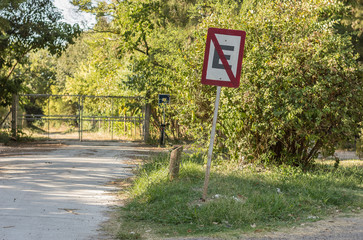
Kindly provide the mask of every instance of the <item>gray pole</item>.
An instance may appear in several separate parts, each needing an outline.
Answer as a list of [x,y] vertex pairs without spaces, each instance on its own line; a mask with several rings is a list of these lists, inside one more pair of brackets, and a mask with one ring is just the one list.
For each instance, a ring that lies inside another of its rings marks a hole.
[[82,143],[83,137],[83,110],[84,100],[84,96],[82,96],[81,101],[80,116],[80,140]]
[[111,118],[112,116],[111,120],[112,118],[111,125],[111,142],[113,139],[113,115],[114,117],[113,112],[113,100],[111,97]]
[[78,100],[78,124],[79,132],[78,130],[79,134],[79,141],[81,141],[81,98],[79,95]]
[[217,93],[215,103],[215,107],[213,121],[211,133],[210,142],[208,153],[208,157],[206,170],[204,186],[203,190],[203,194],[202,199],[205,200],[206,200],[207,192],[209,181],[210,174],[211,162],[213,150],[214,138],[215,140],[216,125],[218,113],[219,102],[220,98],[221,88],[219,85],[217,88]]

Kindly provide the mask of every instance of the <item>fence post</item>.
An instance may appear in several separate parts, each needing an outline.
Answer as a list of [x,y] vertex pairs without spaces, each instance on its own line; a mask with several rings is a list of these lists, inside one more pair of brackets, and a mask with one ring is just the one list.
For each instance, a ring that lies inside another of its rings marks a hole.
[[78,127],[79,141],[81,141],[81,96],[78,96],[78,116],[75,117],[78,118]]
[[17,119],[18,103],[19,99],[18,95],[14,94],[12,97],[12,122],[11,120],[12,128],[12,137],[15,138],[16,138],[17,134]]
[[80,139],[79,139],[81,143],[83,140],[83,114],[84,100],[85,96],[81,96],[81,100],[80,115]]
[[111,127],[111,141],[113,141],[113,123],[114,119],[113,108],[113,98],[111,98],[111,123],[110,121]]
[[144,129],[144,141],[147,142],[150,140],[150,123],[151,109],[151,105],[150,103],[146,103],[145,106],[145,112]]

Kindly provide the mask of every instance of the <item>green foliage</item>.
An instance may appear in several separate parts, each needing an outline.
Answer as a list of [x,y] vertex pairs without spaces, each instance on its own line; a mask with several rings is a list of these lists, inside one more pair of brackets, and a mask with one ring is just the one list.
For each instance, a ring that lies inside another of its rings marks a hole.
[[127,72],[125,68],[117,57],[115,42],[105,40],[105,38],[110,38],[112,35],[84,33],[76,42],[75,44],[65,51],[63,55],[57,61],[57,84],[52,89],[53,94],[94,95],[101,96],[110,95],[127,95],[128,91],[124,88],[121,80]]
[[361,63],[363,60],[363,5],[361,0],[344,0],[343,2],[349,7],[347,10],[347,14],[344,15],[342,19],[342,26],[340,26],[340,30],[342,31],[346,31],[352,33],[352,41],[355,47],[356,51],[360,55],[359,59]]
[[14,70],[18,63],[24,63],[27,58],[27,54],[38,49],[46,49],[52,54],[60,54],[66,48],[68,44],[73,42],[73,37],[77,36],[80,31],[78,25],[72,26],[61,21],[62,16],[55,8],[53,4],[50,0],[29,0],[25,1],[14,1],[2,3],[0,10],[0,23],[2,23],[0,27],[0,42],[0,50],[0,106],[8,106],[10,102],[10,95],[20,91],[23,80],[21,76],[12,76]]
[[66,95],[67,91],[65,88],[66,83],[68,78],[74,78],[77,72],[79,72],[80,66],[88,62],[84,63],[90,56],[92,52],[90,47],[88,44],[90,36],[86,33],[83,33],[76,39],[74,44],[69,46],[56,61],[56,84],[52,88],[52,93],[57,94],[61,93]]
[[24,92],[28,93],[39,94],[47,94],[51,93],[51,88],[56,82],[56,58],[52,55],[46,49],[42,49],[35,52],[28,53],[28,57],[26,62],[17,68],[14,72],[14,77],[22,78]]

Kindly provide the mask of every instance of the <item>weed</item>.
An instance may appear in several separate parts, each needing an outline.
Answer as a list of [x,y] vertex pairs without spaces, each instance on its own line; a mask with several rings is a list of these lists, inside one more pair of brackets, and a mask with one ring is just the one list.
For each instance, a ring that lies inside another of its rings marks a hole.
[[129,240],[142,239],[140,233],[130,232],[118,232],[116,238],[116,239],[123,240]]

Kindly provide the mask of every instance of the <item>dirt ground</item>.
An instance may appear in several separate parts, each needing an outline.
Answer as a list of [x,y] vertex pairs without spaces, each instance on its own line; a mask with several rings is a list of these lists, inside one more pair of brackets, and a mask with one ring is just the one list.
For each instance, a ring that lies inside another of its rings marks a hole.
[[361,240],[363,239],[363,213],[358,213],[356,214],[349,214],[348,216],[344,214],[339,214],[333,217],[319,221],[311,223],[307,223],[300,226],[289,229],[283,229],[277,232],[263,233],[259,233],[254,236],[244,236],[239,239],[258,240],[286,240],[290,239],[303,240]]
[[[287,229],[281,229],[275,232],[262,232],[256,231],[255,233],[227,239],[250,240],[363,240],[363,213],[359,213],[347,216],[340,214],[336,216],[323,220],[311,223],[304,224],[298,227],[291,228]],[[225,238],[170,238],[166,240],[221,240]]]

